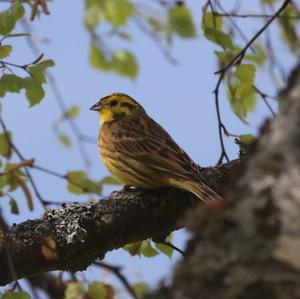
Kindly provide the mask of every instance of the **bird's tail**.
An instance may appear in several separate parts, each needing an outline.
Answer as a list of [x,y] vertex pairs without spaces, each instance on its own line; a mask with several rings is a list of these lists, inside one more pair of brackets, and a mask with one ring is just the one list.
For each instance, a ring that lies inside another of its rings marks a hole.
[[190,192],[197,196],[200,200],[206,203],[213,201],[222,200],[222,197],[218,195],[218,194],[205,184],[201,182],[194,181],[188,180],[183,180],[171,179],[170,181],[170,185],[174,187],[182,189]]

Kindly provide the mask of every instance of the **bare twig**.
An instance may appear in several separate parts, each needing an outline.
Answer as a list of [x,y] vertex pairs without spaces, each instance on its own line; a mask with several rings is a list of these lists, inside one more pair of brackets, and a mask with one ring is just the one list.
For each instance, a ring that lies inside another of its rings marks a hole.
[[139,30],[140,30],[145,34],[149,36],[154,42],[157,46],[160,51],[167,60],[168,61],[172,64],[176,65],[178,63],[176,59],[176,58],[173,57],[170,51],[167,47],[167,46],[163,44],[163,41],[156,32],[150,31],[142,21],[140,18],[135,17],[133,20],[133,22]]
[[172,243],[168,241],[163,241],[161,242],[161,241],[157,243],[159,243],[169,247],[181,254],[183,257],[185,256],[185,252],[176,246]]
[[[30,167],[32,168],[48,174],[56,177],[67,181],[73,185],[80,188],[85,192],[88,192],[88,190],[87,188],[76,181],[72,180],[68,175],[69,174],[61,174],[55,171],[47,169],[47,168],[34,164]],[[50,202],[48,203],[53,203],[51,202]]]
[[253,85],[253,87],[257,93],[258,94],[259,94],[262,99],[272,115],[272,116],[276,116],[276,114],[272,107],[269,103],[268,100],[269,96],[265,93],[261,91],[261,90],[256,87],[258,86]]
[[[229,17],[228,20],[230,23],[233,29],[235,29],[238,33],[244,42],[247,43],[249,39],[247,37],[244,33],[243,31],[233,19]],[[221,1],[216,1],[216,4],[225,14],[226,12],[221,3],[219,2]],[[255,52],[255,50],[251,45],[250,49],[254,54]],[[217,17],[218,17],[219,14],[216,12],[214,12],[214,16]]]
[[[83,143],[86,139],[82,138],[83,134],[81,133],[80,129],[75,120],[68,116],[67,111],[67,105],[64,99],[61,91],[57,84],[54,76],[47,70],[46,73],[49,85],[53,93],[57,103],[63,115],[66,115],[66,119],[72,130],[74,134],[77,141],[77,145],[85,167],[87,171],[91,164],[85,147]],[[32,36],[27,37],[27,41],[32,51],[36,54],[40,53],[39,49]],[[32,32],[32,28],[29,24],[29,22],[24,19],[22,19],[21,23],[24,28],[25,32]]]
[[217,116],[218,126],[218,132],[221,149],[221,154],[217,164],[222,164],[224,157],[226,161],[229,162],[229,158],[225,148],[225,144],[224,143],[222,129],[226,127],[225,126],[222,121],[221,116],[220,108],[219,103],[219,92],[220,86],[222,82],[225,72],[223,73],[221,73],[218,80],[215,88],[213,92],[215,96],[215,104]]
[[222,82],[226,73],[232,66],[240,63],[244,57],[247,51],[258,37],[265,31],[268,27],[280,14],[287,6],[292,0],[285,0],[282,5],[257,33],[255,34],[245,46],[226,66],[219,70],[214,73],[219,75],[219,77],[215,88],[213,92],[215,96],[215,103],[217,115],[219,136],[221,148],[221,154],[219,159],[218,164],[222,163],[224,158],[225,158],[228,163],[229,159],[225,149],[223,137],[222,129],[227,131],[222,121],[220,112],[219,101],[219,90]]
[[22,69],[30,75],[33,75],[28,71],[28,67],[29,67],[36,64],[43,58],[44,54],[42,52],[35,60],[30,63],[22,65],[17,64],[9,62],[2,60],[0,60],[0,68],[6,68],[11,72],[13,73],[11,69],[8,66],[17,68]]
[[285,0],[281,7],[276,11],[276,12],[265,24],[250,40],[238,54],[223,68],[215,72],[215,74],[220,74],[227,71],[231,66],[239,64],[245,55],[248,49],[254,42],[268,27],[280,14],[287,6],[287,5],[291,3],[292,0]]
[[[15,145],[11,140],[10,135],[9,137],[8,131],[2,117],[0,117],[0,124],[8,141],[10,145],[10,146],[16,154],[20,160],[28,160],[24,158],[24,157]],[[25,167],[24,168],[25,172],[28,178],[34,192],[36,196],[42,204],[44,206],[47,201],[42,197],[29,170],[27,166]]]
[[[269,62],[268,64],[271,78],[277,87],[278,88],[282,88],[283,83],[286,82],[287,78],[284,68],[281,62],[281,60],[276,57],[272,41],[272,35],[270,29],[268,28],[265,32],[265,41],[267,54],[269,58]],[[277,68],[279,75],[280,73],[281,78],[278,78],[275,72],[275,67]],[[266,13],[266,9],[265,6],[261,4],[262,11]]]
[[[244,14],[230,13],[226,13],[216,12],[217,17],[218,16],[227,17],[244,18],[270,18],[274,15],[270,14],[254,14],[256,13],[250,14]],[[300,15],[293,16],[291,15],[287,15],[283,16],[279,16],[276,18],[287,19],[300,19]]]

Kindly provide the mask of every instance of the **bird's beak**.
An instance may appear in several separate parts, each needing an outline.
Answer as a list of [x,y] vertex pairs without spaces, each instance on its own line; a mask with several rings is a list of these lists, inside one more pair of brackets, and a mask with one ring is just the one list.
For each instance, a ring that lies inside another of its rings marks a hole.
[[97,102],[97,103],[92,106],[91,106],[89,110],[96,111],[100,111],[103,107],[103,105],[99,102]]

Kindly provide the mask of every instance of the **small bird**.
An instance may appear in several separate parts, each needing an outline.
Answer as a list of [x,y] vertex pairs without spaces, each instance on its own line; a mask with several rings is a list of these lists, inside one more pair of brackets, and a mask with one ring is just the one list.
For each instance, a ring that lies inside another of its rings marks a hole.
[[154,189],[162,187],[169,186],[185,190],[191,192],[204,202],[221,199],[221,197],[209,187],[200,172],[198,167],[183,149],[182,150],[166,131],[156,122],[148,116],[143,107],[136,101],[128,95],[121,93],[112,93],[102,98],[89,109],[100,113],[100,123],[101,127],[98,139],[99,151],[103,162],[115,179],[125,186],[130,186],[147,189]]

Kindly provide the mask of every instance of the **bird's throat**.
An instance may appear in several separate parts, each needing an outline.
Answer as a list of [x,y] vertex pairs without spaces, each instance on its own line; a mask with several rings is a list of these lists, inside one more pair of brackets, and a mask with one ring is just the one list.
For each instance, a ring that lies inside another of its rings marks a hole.
[[112,121],[114,118],[114,116],[111,110],[107,109],[103,109],[100,114],[100,124],[102,125],[107,122]]

